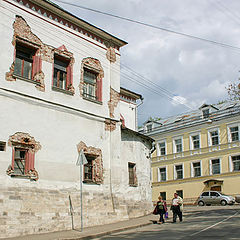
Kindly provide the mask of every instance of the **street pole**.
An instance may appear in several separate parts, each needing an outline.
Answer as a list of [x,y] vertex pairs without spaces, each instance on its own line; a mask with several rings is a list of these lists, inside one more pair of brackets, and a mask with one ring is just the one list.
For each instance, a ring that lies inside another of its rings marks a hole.
[[83,201],[82,197],[83,193],[82,192],[82,164],[83,162],[81,158],[80,163],[80,207],[81,223],[81,233],[83,230]]
[[81,224],[81,233],[83,230],[83,188],[82,179],[82,175],[83,169],[82,171],[82,166],[88,162],[84,154],[83,150],[82,149],[79,153],[76,165],[79,165],[80,167],[80,208]]

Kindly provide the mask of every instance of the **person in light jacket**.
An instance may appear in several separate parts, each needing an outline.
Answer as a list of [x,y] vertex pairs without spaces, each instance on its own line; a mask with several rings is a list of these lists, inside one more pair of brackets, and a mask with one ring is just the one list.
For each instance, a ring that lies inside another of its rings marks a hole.
[[182,222],[182,218],[183,204],[183,199],[176,193],[174,193],[174,198],[172,200],[171,209],[173,213],[173,223],[176,223],[177,216],[179,217],[179,221]]

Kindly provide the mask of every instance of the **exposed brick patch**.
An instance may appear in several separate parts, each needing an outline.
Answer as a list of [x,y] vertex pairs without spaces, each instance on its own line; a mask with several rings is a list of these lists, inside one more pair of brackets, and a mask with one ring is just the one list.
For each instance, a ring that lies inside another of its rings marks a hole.
[[82,60],[81,69],[81,73],[80,82],[79,86],[80,96],[83,96],[84,77],[84,68],[85,68],[94,72],[97,74],[97,82],[101,82],[104,76],[104,72],[100,62],[99,60],[94,58],[88,57],[89,58],[85,58]]
[[112,88],[110,88],[110,100],[108,102],[109,111],[110,117],[112,117],[113,119],[114,115],[114,108],[117,107],[118,104],[120,99],[120,96],[118,92]]
[[109,47],[108,49],[107,47],[107,51],[106,56],[108,60],[112,63],[116,62],[116,53],[114,48],[113,47]]
[[105,122],[105,130],[108,131],[114,131],[116,128],[116,121],[113,121],[109,119],[106,119]]
[[9,72],[6,73],[5,78],[7,81],[16,81],[16,79],[17,78],[13,77],[14,69],[14,65],[16,64],[12,63],[10,68]]
[[[63,47],[55,48],[44,43],[32,32],[30,27],[25,20],[25,19],[20,16],[16,16],[16,18],[13,24],[14,33],[12,43],[15,47],[17,42],[24,44],[27,46],[32,47],[36,50],[36,56],[40,57],[41,61],[43,60],[53,64],[54,62],[54,54],[59,55],[69,60],[70,66],[72,67],[75,61],[73,57],[73,53],[67,51],[66,46]],[[41,69],[32,77],[32,81],[36,82],[36,89],[41,91],[45,91],[45,85],[44,80],[45,76]],[[16,81],[16,77],[14,75],[14,61],[11,65],[9,72],[6,73],[5,79],[8,81]],[[74,94],[75,90],[72,83],[67,86],[67,90]]]
[[9,137],[8,144],[10,146],[24,146],[32,149],[32,151],[36,152],[41,149],[41,147],[40,143],[35,140],[34,137],[30,136],[28,133],[18,132],[13,135]]
[[34,81],[38,82],[37,83],[35,87],[39,90],[44,92],[45,91],[45,87],[44,78],[45,76],[43,72],[41,71],[42,72],[37,72],[39,73],[35,74],[34,79]]
[[103,168],[102,153],[101,149],[90,146],[88,148],[85,143],[81,141],[77,146],[77,149],[79,153],[82,149],[85,155],[86,154],[91,155],[96,157],[93,162],[93,180],[94,182],[99,184],[103,183]]

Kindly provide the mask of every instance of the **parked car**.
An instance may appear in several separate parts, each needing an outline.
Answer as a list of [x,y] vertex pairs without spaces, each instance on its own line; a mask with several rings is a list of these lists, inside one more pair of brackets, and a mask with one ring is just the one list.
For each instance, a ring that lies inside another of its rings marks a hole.
[[220,204],[224,206],[228,204],[231,205],[235,203],[235,198],[231,196],[223,194],[223,193],[216,191],[204,191],[200,196],[198,200],[198,205],[201,206],[215,204]]

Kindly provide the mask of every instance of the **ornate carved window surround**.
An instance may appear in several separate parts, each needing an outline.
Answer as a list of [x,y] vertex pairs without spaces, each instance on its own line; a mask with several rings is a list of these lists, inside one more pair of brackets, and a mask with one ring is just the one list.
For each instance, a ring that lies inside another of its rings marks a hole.
[[12,162],[9,166],[6,172],[8,176],[15,177],[28,178],[28,179],[37,181],[39,177],[34,165],[35,165],[35,153],[42,148],[39,142],[35,141],[34,137],[31,136],[27,133],[20,132],[16,132],[15,134],[9,137],[8,144],[12,149]]
[[89,156],[90,156],[92,162],[91,165],[92,165],[91,168],[92,174],[91,172],[92,178],[92,180],[91,180],[84,178],[83,181],[84,183],[97,184],[102,184],[103,182],[103,166],[102,157],[102,153],[101,149],[90,146],[88,148],[85,143],[81,141],[77,146],[77,149],[79,153],[82,149],[86,157]]
[[[81,69],[81,75],[79,87],[80,94],[83,98],[84,99],[95,103],[102,104],[102,80],[104,76],[104,72],[100,62],[99,60],[94,58],[88,57],[89,58],[85,58],[82,60]],[[85,75],[88,73],[89,77]]]

